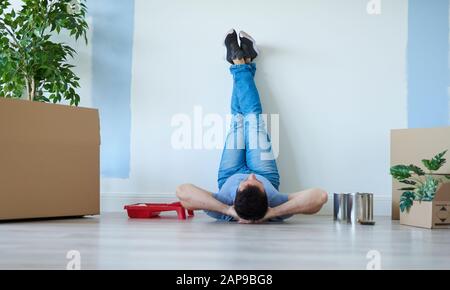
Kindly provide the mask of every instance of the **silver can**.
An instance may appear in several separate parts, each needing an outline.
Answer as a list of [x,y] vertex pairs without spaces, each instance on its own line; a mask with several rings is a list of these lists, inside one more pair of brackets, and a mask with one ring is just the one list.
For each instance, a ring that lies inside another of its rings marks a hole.
[[353,207],[353,196],[352,194],[340,193],[334,193],[334,205],[333,210],[334,216],[334,220],[341,223],[352,223]]
[[355,209],[356,211],[355,215],[356,217],[356,221],[359,223],[364,224],[368,223],[368,224],[373,222],[373,194],[371,193],[357,193],[355,197],[355,201],[356,205]]
[[373,216],[373,193],[334,193],[334,203],[333,212],[334,220],[340,223],[354,224],[358,223],[366,225],[374,225]]

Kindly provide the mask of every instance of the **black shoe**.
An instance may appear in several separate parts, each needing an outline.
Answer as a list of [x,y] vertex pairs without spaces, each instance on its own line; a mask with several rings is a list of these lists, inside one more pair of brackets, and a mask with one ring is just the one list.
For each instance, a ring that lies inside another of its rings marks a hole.
[[240,47],[238,41],[238,37],[236,31],[232,28],[227,34],[224,41],[224,45],[226,49],[226,60],[232,64],[234,64],[233,60],[236,59],[243,59],[244,57],[244,53],[242,49]]
[[255,41],[250,35],[243,31],[241,31],[239,35],[241,44],[241,47],[244,53],[245,58],[249,58],[253,61],[259,54],[259,52],[256,46],[256,42]]

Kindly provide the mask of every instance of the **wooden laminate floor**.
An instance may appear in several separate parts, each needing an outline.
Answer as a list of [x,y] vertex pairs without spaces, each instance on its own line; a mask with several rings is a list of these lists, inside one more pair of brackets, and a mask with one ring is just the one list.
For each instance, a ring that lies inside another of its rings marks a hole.
[[129,220],[124,213],[111,213],[96,217],[77,219],[7,223],[0,223],[0,269],[65,269],[69,261],[66,257],[68,251],[75,250],[81,254],[81,269],[366,269],[369,260],[366,256],[371,249],[379,252],[381,269],[450,269],[450,230],[429,230],[402,226],[386,217],[377,218],[376,226],[355,226],[335,224],[330,217],[322,216],[309,217],[299,216],[281,224],[243,225],[232,223],[218,223],[201,214],[187,221],[179,221],[171,214],[160,219],[142,220]]

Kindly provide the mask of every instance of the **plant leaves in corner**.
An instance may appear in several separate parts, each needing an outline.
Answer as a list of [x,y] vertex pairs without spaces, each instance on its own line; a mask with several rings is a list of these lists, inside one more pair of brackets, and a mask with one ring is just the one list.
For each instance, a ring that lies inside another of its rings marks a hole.
[[443,157],[447,152],[449,150],[445,150],[445,151],[440,153],[436,155],[433,159],[429,160],[426,159],[422,160],[422,162],[427,169],[431,171],[436,171],[440,169],[446,162],[446,158],[445,160]]

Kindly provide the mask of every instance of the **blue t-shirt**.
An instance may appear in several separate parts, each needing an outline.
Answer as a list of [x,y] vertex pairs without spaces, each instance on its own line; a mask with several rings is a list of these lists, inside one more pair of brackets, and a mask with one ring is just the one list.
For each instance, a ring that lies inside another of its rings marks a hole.
[[[236,196],[236,192],[241,182],[248,178],[249,174],[236,174],[227,179],[227,180],[223,185],[219,192],[213,194],[213,197],[224,204],[229,205],[233,205]],[[271,183],[271,182],[264,177],[260,175],[256,175],[257,180],[263,183],[267,195],[269,207],[272,208],[276,207],[288,201],[288,196],[284,194],[279,193]],[[232,217],[217,212],[211,211],[205,211],[209,216],[218,220],[225,221],[231,221],[234,219]],[[282,221],[292,216],[283,216],[270,220],[273,221]]]

